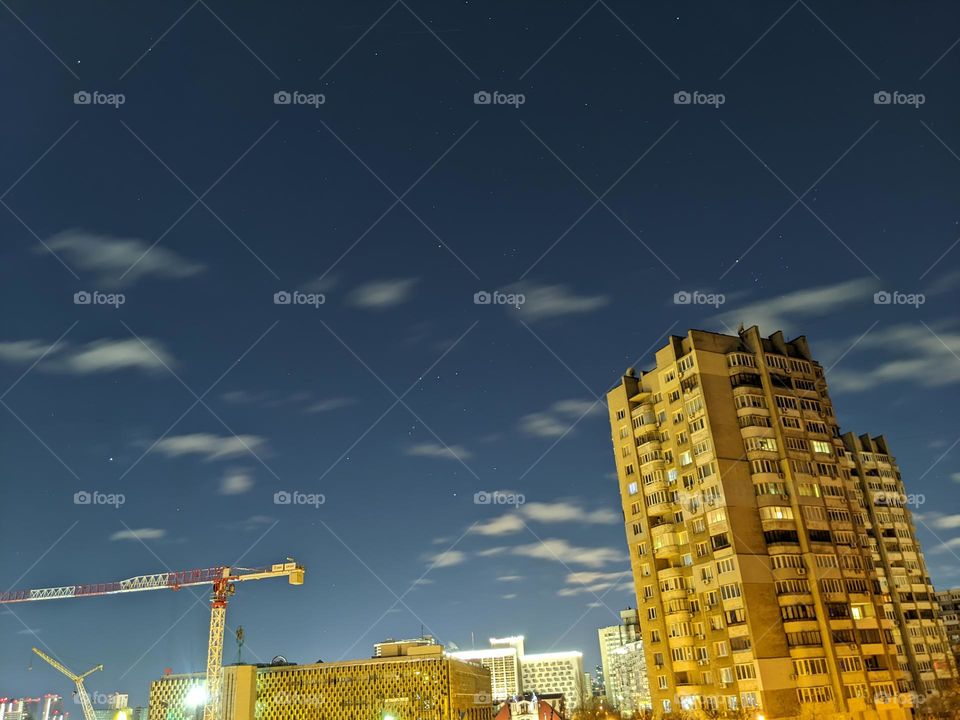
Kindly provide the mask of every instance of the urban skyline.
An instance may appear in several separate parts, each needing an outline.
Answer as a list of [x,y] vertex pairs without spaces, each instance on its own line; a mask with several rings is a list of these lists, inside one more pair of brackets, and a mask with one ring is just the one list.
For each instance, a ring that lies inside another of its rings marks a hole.
[[[10,69],[0,143],[0,298],[0,455],[3,459],[0,592],[229,565],[258,566],[294,558],[308,569],[303,587],[248,582],[230,602],[223,662],[268,662],[277,654],[302,663],[363,657],[382,638],[431,635],[452,651],[516,633],[536,640],[536,651],[580,650],[587,669],[601,662],[596,629],[620,623],[620,610],[637,606],[603,399],[628,367],[651,369],[656,349],[691,327],[731,335],[741,326],[805,337],[823,367],[843,429],[885,435],[901,469],[933,584],[940,591],[960,586],[960,393],[960,218],[955,200],[960,190],[957,7],[935,2],[923,17],[897,4],[757,3],[722,9],[679,3],[650,7],[609,0],[541,8],[506,2],[293,3],[281,8],[205,2],[133,8],[93,0],[57,13],[21,0],[0,6],[0,55]],[[90,690],[130,692],[132,705],[145,705],[149,683],[164,673],[203,671],[210,616],[205,588],[0,607],[0,694],[71,696],[70,682],[30,658],[34,645],[73,668],[105,665]],[[239,652],[232,632],[247,631]]]

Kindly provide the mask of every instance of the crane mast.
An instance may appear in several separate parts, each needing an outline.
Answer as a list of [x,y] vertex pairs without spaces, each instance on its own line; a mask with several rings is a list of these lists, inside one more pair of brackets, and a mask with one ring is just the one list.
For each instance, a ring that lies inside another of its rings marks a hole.
[[[258,568],[236,568],[227,566],[138,576],[114,582],[12,591],[0,593],[0,604],[7,604],[71,598],[90,597],[165,589],[178,590],[182,588],[205,585],[212,586],[211,610],[206,668],[206,683],[207,697],[204,709],[204,720],[217,720],[220,715],[222,675],[222,659],[228,599],[235,592],[237,583],[286,576],[290,585],[303,585],[305,568],[289,557],[286,562]],[[83,686],[83,679],[96,670],[103,670],[101,665],[80,676],[74,675],[61,664],[34,648],[34,652],[76,682],[86,720],[94,720],[93,708]]]
[[62,673],[72,680],[76,686],[76,691],[81,705],[85,720],[96,720],[96,715],[89,697],[85,688],[84,681],[85,678],[95,672],[103,670],[103,665],[101,664],[80,675],[76,675],[62,664],[35,647],[31,650],[54,668]]

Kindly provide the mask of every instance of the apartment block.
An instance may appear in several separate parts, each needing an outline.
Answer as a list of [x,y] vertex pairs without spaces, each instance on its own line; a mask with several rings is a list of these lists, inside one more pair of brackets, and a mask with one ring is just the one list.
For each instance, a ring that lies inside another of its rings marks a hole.
[[937,598],[940,608],[940,612],[955,661],[960,667],[960,588],[954,588],[949,590],[937,592]]
[[573,710],[580,705],[588,689],[585,685],[582,655],[579,651],[568,651],[527,654],[524,648],[524,637],[519,635],[502,638],[490,638],[490,649],[466,650],[450,653],[451,657],[480,664],[490,672],[492,693],[494,702],[500,702],[532,693],[538,696],[562,696],[564,709]]
[[646,664],[637,610],[631,607],[620,612],[621,623],[599,629],[598,633],[605,693],[608,705],[628,715],[650,708],[650,698]]
[[901,477],[884,439],[840,433],[821,365],[813,359],[805,337],[787,341],[780,332],[764,338],[755,326],[730,336],[691,329],[685,337],[674,336],[656,354],[655,368],[638,374],[631,368],[606,398],[654,712],[660,714],[683,710],[752,711],[770,720],[819,713],[846,713],[855,720],[907,720],[916,694],[943,688],[957,673],[953,662],[946,663],[943,623],[931,615],[932,589],[906,504]]

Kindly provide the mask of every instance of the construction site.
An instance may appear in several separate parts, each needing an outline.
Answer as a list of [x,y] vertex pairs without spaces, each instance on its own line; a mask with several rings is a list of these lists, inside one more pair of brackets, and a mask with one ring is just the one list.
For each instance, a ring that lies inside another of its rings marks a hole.
[[[323,719],[350,720],[490,720],[492,714],[490,673],[483,667],[447,656],[440,645],[412,646],[399,645],[381,657],[342,662],[299,665],[277,658],[270,664],[223,664],[227,605],[241,582],[285,577],[292,587],[304,583],[305,568],[290,558],[283,562],[259,568],[220,567],[138,576],[114,582],[12,591],[0,595],[0,604],[7,604],[87,598],[160,590],[174,590],[202,586],[210,588],[210,619],[205,673],[167,674],[151,683],[147,716],[148,720],[301,720]],[[125,706],[127,695],[107,709],[95,709],[85,685],[86,678],[104,669],[103,663],[79,673],[67,667],[49,653],[33,647],[33,653],[75,684],[75,701],[80,707],[84,720],[142,720],[136,710]],[[0,703],[0,720],[18,720],[25,717],[48,720],[69,715],[47,703],[41,717],[34,718],[21,702]],[[237,641],[242,644],[242,628],[237,630]]]

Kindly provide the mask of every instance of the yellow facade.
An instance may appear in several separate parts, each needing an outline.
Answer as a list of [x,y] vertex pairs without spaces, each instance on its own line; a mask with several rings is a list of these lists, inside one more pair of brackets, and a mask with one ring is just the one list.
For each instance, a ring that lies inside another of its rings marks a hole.
[[[231,666],[224,669],[222,720],[380,720],[388,715],[398,720],[493,720],[489,672],[477,665],[436,654],[432,656],[404,656],[321,664],[259,667],[253,666]],[[185,705],[190,686],[203,683],[203,675],[175,675],[158,680],[151,684],[149,720],[192,720],[196,713]]]
[[[934,691],[955,677],[955,667],[940,662],[943,627],[929,614],[933,593],[907,507],[876,508],[877,492],[903,495],[903,486],[883,440],[840,435],[821,365],[814,361],[804,338],[786,342],[781,332],[764,339],[755,326],[734,337],[695,330],[671,340],[656,353],[656,368],[638,375],[631,369],[607,396],[613,443],[654,710],[658,713],[687,710],[741,710],[771,719],[840,712],[855,720],[897,720],[910,717],[912,693]],[[880,463],[892,480],[878,491],[870,487]],[[895,542],[878,522],[896,514]]]

